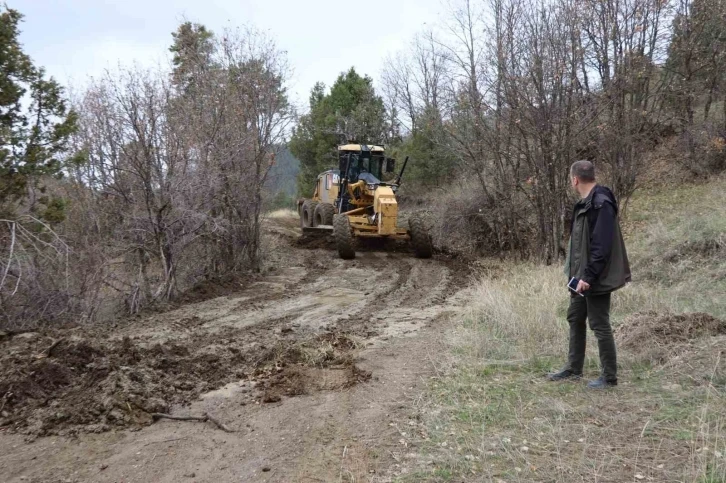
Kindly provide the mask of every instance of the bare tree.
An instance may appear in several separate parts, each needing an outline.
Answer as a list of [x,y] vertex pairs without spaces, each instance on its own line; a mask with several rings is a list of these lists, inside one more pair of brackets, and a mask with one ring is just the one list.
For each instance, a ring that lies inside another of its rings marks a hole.
[[284,88],[288,73],[285,59],[270,40],[253,30],[228,32],[211,46],[210,55],[196,56],[191,60],[205,63],[197,67],[186,61],[184,76],[170,76],[164,71],[123,70],[94,84],[78,104],[82,128],[76,142],[85,152],[86,162],[74,169],[74,181],[89,194],[88,210],[101,214],[99,231],[106,244],[104,251],[107,267],[123,259],[123,270],[108,268],[103,283],[125,294],[128,309],[133,313],[154,300],[166,300],[203,279],[260,267],[260,229],[264,185],[276,151],[280,147],[291,117]]
[[[71,310],[72,302],[69,289],[69,249],[60,236],[46,223],[30,215],[22,215],[16,218],[0,220],[0,244],[7,249],[0,260],[0,326],[13,329],[22,329],[39,319],[52,320],[63,320],[64,315]],[[55,277],[43,277],[44,273],[52,273]]]
[[604,120],[594,135],[598,161],[602,161],[608,168],[612,186],[617,195],[627,200],[637,186],[637,178],[641,171],[644,151],[653,146],[667,115],[663,108],[667,83],[659,67],[665,60],[668,38],[665,26],[669,17],[668,3],[661,0],[615,0],[597,1],[584,2],[585,8],[581,23],[586,40],[585,71],[594,70],[598,81],[589,93],[595,96],[595,102],[604,113]]
[[575,159],[592,158],[609,180],[618,195],[627,199],[636,188],[643,163],[643,149],[654,145],[668,115],[663,108],[667,82],[660,70],[667,44],[668,3],[660,0],[545,0],[533,3],[522,0],[490,0],[486,3],[460,0],[450,5],[450,19],[441,31],[426,36],[406,54],[400,54],[385,71],[384,84],[397,108],[408,116],[416,130],[421,123],[422,106],[434,104],[442,107],[439,129],[449,150],[459,159],[460,177],[479,180],[479,213],[461,215],[482,222],[499,250],[519,250],[550,262],[564,255],[569,199],[567,169]]

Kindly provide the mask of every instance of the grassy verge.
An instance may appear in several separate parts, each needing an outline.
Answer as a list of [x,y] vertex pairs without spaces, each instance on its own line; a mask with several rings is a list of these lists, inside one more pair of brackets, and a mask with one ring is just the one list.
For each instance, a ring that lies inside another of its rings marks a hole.
[[[600,392],[587,390],[584,383],[549,383],[542,376],[549,370],[561,367],[566,353],[567,327],[564,315],[568,301],[560,268],[509,264],[495,280],[484,280],[477,288],[469,316],[449,330],[446,344],[450,359],[441,376],[431,380],[424,412],[426,431],[418,443],[421,464],[401,476],[401,481],[658,481],[726,482],[726,334],[671,341],[655,333],[640,346],[621,347],[619,358],[621,384],[616,389]],[[616,330],[628,331],[628,322],[653,320],[657,332],[659,316],[703,311],[724,319],[726,314],[726,184],[722,179],[703,186],[692,186],[636,198],[630,208],[628,245],[637,282],[614,295],[613,319]],[[596,345],[590,337],[585,375],[594,378],[599,374]],[[666,346],[664,359],[652,360],[650,345]]]

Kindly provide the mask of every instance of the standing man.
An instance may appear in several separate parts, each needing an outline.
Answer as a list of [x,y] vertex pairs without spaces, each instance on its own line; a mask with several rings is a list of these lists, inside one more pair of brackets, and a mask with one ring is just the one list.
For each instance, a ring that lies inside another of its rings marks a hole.
[[574,277],[580,280],[575,293],[572,292],[567,317],[569,324],[569,353],[567,365],[560,372],[549,374],[548,378],[553,381],[576,379],[582,377],[586,346],[586,319],[597,338],[602,372],[599,378],[588,383],[589,388],[600,389],[617,385],[617,366],[616,349],[610,322],[610,311],[611,293],[631,281],[630,268],[618,220],[618,204],[611,190],[596,183],[594,165],[588,160],[574,162],[570,170],[571,185],[581,198],[574,206],[570,245],[565,271],[569,279]]

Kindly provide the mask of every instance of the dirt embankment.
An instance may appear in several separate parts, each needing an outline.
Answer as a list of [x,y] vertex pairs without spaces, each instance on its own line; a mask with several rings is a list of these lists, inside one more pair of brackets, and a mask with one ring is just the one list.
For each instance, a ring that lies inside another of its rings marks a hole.
[[[726,321],[705,313],[667,314],[652,312],[634,314],[615,329],[615,336],[619,346],[645,361],[658,365],[673,366],[685,364],[692,367],[700,365],[709,360],[714,349],[723,353],[723,345],[719,346],[718,341],[726,341]],[[720,360],[722,366],[726,360]]]

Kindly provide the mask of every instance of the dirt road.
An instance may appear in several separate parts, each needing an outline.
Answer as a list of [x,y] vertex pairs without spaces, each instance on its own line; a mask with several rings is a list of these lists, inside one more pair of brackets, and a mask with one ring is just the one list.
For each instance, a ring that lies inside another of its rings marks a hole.
[[[408,456],[408,437],[423,430],[416,419],[416,398],[434,368],[436,341],[447,318],[461,314],[467,302],[466,276],[461,268],[446,259],[417,260],[409,253],[392,250],[359,252],[356,261],[341,261],[329,247],[297,242],[296,220],[275,220],[270,226],[271,242],[280,248],[275,270],[224,295],[167,312],[102,328],[77,328],[19,335],[0,341],[3,372],[0,381],[3,409],[0,430],[0,480],[12,482],[345,481],[389,481]],[[152,424],[152,412],[199,416],[207,413],[234,432],[225,432],[211,423],[161,420]]]

